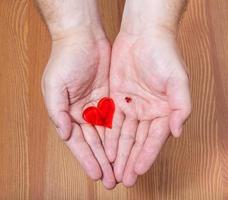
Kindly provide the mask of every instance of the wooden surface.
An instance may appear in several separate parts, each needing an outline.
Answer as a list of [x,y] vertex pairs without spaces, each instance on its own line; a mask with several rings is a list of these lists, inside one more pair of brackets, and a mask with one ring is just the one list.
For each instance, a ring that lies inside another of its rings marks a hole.
[[[191,0],[187,11],[180,27],[179,42],[190,72],[192,97],[193,97],[193,112],[185,128],[183,137],[177,140],[170,138],[160,154],[156,162],[152,168],[146,175],[142,176],[133,188],[127,189],[120,184],[112,191],[105,190],[100,182],[94,183],[87,178],[75,159],[70,152],[59,139],[47,116],[43,103],[40,91],[40,81],[42,72],[50,53],[50,38],[46,28],[32,2],[25,0],[0,0],[0,7],[0,200],[25,200],[29,199],[36,200],[62,200],[66,199],[89,200],[97,199],[106,200],[116,199],[143,200],[228,200],[228,194],[228,0]],[[121,18],[121,14],[124,4],[123,0],[99,0],[101,13],[108,36],[112,42],[118,31]]]

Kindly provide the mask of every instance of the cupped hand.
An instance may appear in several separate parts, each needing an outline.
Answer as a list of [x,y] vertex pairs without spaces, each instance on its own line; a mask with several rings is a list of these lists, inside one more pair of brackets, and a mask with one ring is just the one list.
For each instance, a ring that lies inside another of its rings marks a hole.
[[118,182],[122,181],[127,186],[131,186],[136,182],[137,176],[145,173],[151,166],[169,135],[170,130],[175,137],[180,136],[183,124],[190,113],[191,107],[188,81],[188,77],[185,70],[185,65],[179,52],[175,39],[171,33],[163,31],[152,34],[148,34],[132,35],[125,32],[120,32],[114,44],[112,54],[110,76],[110,94],[116,104],[116,110],[113,123],[113,129],[106,131],[105,138],[105,147],[106,153],[110,161],[114,163],[114,170],[115,176]]
[[112,168],[104,151],[102,143],[104,136],[104,128],[98,127],[94,127],[88,124],[83,120],[82,115],[84,109],[89,106],[94,105],[103,97],[108,95],[109,90],[108,81],[110,58],[110,46],[105,37],[96,37],[92,30],[77,30],[76,32],[68,33],[66,37],[61,37],[53,41],[51,56],[45,70],[42,81],[42,90],[48,112],[56,127],[59,134],[69,147],[89,176],[95,180],[101,179],[107,188],[113,188],[116,184]]

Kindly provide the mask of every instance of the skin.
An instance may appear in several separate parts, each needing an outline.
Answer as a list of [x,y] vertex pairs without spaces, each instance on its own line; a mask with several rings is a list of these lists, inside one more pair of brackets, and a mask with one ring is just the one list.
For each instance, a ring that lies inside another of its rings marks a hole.
[[[175,137],[180,137],[183,124],[190,113],[191,107],[188,83],[188,77],[185,70],[185,66],[178,48],[175,37],[178,23],[185,4],[185,0],[127,0],[125,7],[121,29],[114,43],[112,51],[102,28],[98,14],[95,0],[37,0],[52,37],[52,50],[49,61],[45,69],[42,81],[42,89],[45,102],[48,112],[60,136],[71,150],[89,176],[95,180],[101,179],[105,187],[109,189],[115,187],[116,181],[121,182],[127,187],[135,184],[138,176],[149,170],[170,133],[170,130]],[[86,107],[97,104],[100,99],[110,95],[114,99],[116,106],[112,129],[105,129],[101,127],[94,127],[86,123],[82,118],[82,112]],[[124,97],[130,97],[131,101],[127,103]]]
[[[45,102],[48,112],[60,136],[65,142],[86,172],[88,176],[95,180],[101,179],[107,189],[115,188],[116,182],[112,168],[106,155],[102,144],[105,129],[101,127],[95,127],[85,122],[82,117],[82,113],[85,108],[89,106],[96,105],[101,98],[108,95],[109,91],[109,82],[108,78],[109,70],[111,49],[99,22],[95,1],[91,0],[86,1],[84,0],[64,1],[63,5],[61,1],[54,0],[46,1],[38,1],[41,9],[50,31],[53,40],[50,58],[44,72],[42,80],[42,89]],[[70,23],[68,18],[71,19]]]
[[[126,3],[121,30],[114,43],[112,53],[110,76],[110,94],[116,104],[116,110],[114,118],[113,130],[106,130],[105,137],[105,149],[110,161],[114,163],[114,170],[115,176],[118,182],[122,182],[127,187],[133,186],[137,180],[137,176],[146,173],[151,167],[171,131],[174,137],[180,137],[183,124],[191,112],[191,107],[188,83],[188,78],[183,60],[176,42],[176,31],[180,13],[184,6],[184,1],[162,0],[164,1],[150,0],[144,0],[143,2],[138,0],[128,0]],[[131,103],[126,102],[125,97],[132,97]],[[169,7],[172,3],[176,6]]]

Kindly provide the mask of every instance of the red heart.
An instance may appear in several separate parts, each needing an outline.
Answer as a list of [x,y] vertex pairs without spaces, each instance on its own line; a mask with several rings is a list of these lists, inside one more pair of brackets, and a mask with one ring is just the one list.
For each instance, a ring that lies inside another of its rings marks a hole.
[[114,116],[115,106],[114,102],[111,98],[105,97],[98,102],[98,106],[97,107],[93,106],[89,107],[84,110],[83,115],[84,120],[93,125],[97,125],[106,127],[111,128],[112,128],[113,114]]

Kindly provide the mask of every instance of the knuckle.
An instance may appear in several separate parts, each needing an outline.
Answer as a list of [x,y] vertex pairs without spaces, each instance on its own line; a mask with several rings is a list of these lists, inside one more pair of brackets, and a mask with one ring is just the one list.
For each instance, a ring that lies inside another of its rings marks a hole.
[[146,153],[147,155],[148,153],[151,157],[152,158],[157,156],[158,152],[158,148],[151,146],[146,146],[145,145],[144,150]]
[[108,131],[106,135],[105,138],[106,136],[106,141],[115,141],[119,139],[119,135],[114,133],[110,133],[112,132],[108,133]]
[[186,72],[182,72],[179,76],[179,81],[183,83],[188,85],[189,84],[189,80],[188,76]]
[[89,158],[91,158],[92,154],[89,152],[84,152],[80,154],[79,153],[80,158],[84,161],[88,159]]
[[100,148],[101,150],[101,142],[98,140],[94,140],[92,141],[91,142],[91,146],[94,148],[99,150]]
[[42,77],[41,82],[42,86],[44,86],[48,85],[49,81],[49,79],[47,75],[46,74],[45,72]]
[[[56,80],[57,80],[55,76],[55,75],[48,73],[44,73],[41,80],[41,84],[44,89],[52,88],[56,87]],[[58,82],[60,81],[59,79]]]
[[192,106],[190,102],[189,105],[186,106],[184,110],[184,115],[187,119],[188,115],[189,117],[192,111]]
[[110,163],[106,160],[102,160],[104,161],[100,161],[99,163],[102,167],[103,168],[110,167]]
[[51,80],[45,73],[42,77],[41,81],[41,85],[42,91],[44,95],[47,93],[47,89],[50,88],[51,82]]
[[143,146],[144,142],[140,140],[136,140],[134,144],[135,147],[137,148],[141,148]]
[[191,114],[192,110],[192,106],[190,105],[189,105],[186,111],[187,116],[189,116]]
[[58,114],[57,110],[55,110],[52,108],[46,103],[48,105],[46,105],[48,113],[50,119],[56,123],[56,121],[58,118]]
[[122,152],[118,155],[120,156],[121,160],[125,160],[129,155],[129,153],[127,152]]
[[135,137],[131,134],[126,134],[122,133],[120,136],[120,139],[124,141],[128,141],[133,143],[135,141]]

